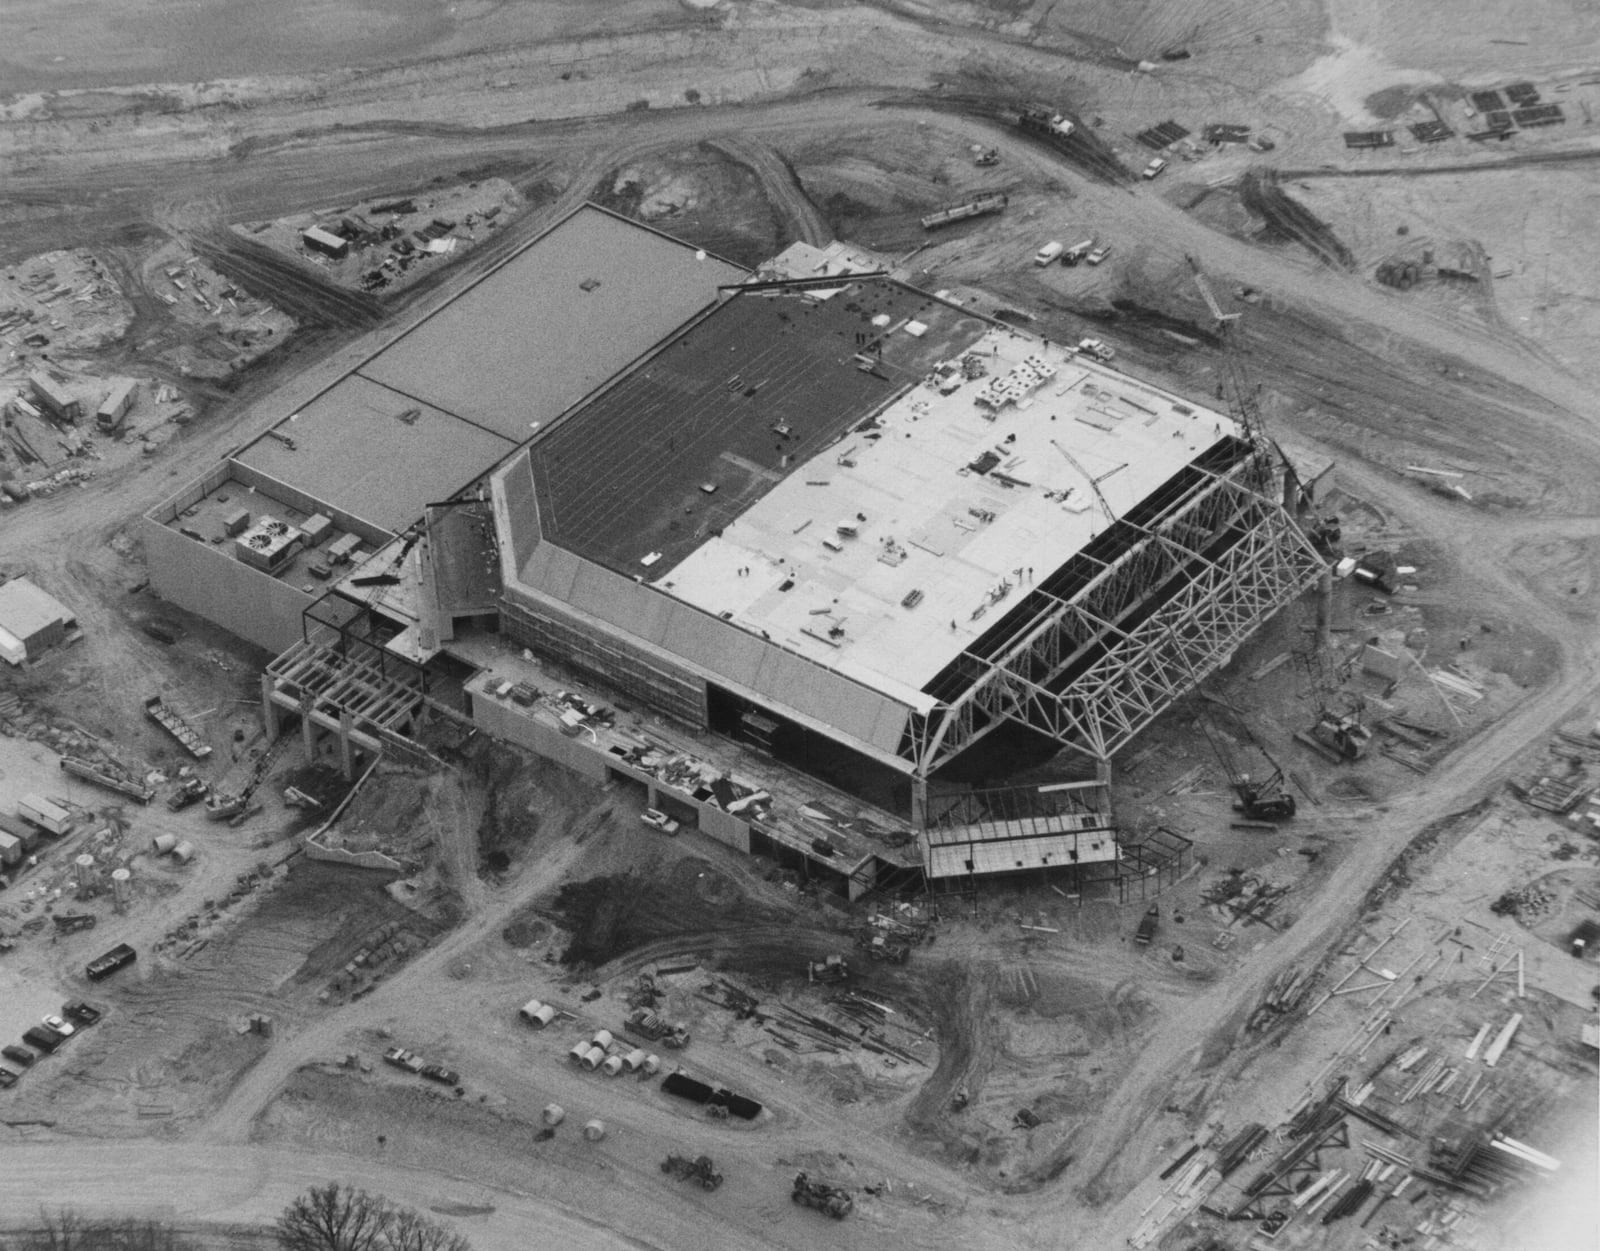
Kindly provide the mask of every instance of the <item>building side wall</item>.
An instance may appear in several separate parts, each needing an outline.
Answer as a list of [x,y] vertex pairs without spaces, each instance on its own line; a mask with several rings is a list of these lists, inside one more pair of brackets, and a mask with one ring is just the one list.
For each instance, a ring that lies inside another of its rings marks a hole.
[[592,628],[509,593],[502,600],[501,615],[502,632],[516,643],[561,660],[591,676],[606,687],[695,728],[705,728],[708,719],[705,681],[684,668],[667,663],[615,632]]
[[269,651],[280,652],[302,638],[302,613],[314,601],[311,595],[248,566],[212,546],[190,538],[150,517],[140,523],[151,586],[162,598],[200,616]]
[[603,785],[607,778],[606,758],[587,747],[587,740],[581,743],[493,698],[473,692],[469,693],[472,720],[493,736],[517,745],[567,768],[593,782]]

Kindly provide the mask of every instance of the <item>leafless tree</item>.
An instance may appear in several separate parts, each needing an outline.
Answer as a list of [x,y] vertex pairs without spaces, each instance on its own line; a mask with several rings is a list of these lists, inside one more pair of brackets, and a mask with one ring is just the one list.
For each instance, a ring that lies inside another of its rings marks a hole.
[[469,1240],[441,1223],[408,1208],[395,1208],[384,1232],[383,1251],[471,1251]]
[[[335,1182],[300,1195],[281,1215],[275,1227],[276,1240],[285,1251],[472,1251],[468,1240],[448,1226],[409,1208],[398,1206],[383,1198]],[[49,1251],[74,1251],[70,1247]]]
[[282,1213],[275,1226],[276,1238],[284,1251],[382,1251],[382,1236],[392,1214],[392,1205],[382,1197],[335,1182],[313,1188],[296,1198]]

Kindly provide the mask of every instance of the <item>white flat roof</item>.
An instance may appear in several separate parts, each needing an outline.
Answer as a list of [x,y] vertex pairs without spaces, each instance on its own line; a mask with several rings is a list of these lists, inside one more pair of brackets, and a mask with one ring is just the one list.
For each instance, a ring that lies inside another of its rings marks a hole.
[[[965,378],[959,362],[945,378],[936,373],[883,412],[877,431],[852,434],[797,468],[725,529],[652,584],[665,593],[727,619],[914,706],[927,702],[918,691],[1016,601],[1010,597],[1067,561],[1110,523],[1087,476],[1094,477],[1113,515],[1121,516],[1211,446],[1244,433],[1231,418],[1019,332],[1000,327],[985,334],[964,356],[987,371],[983,377]],[[988,452],[999,458],[987,474],[967,468]]]

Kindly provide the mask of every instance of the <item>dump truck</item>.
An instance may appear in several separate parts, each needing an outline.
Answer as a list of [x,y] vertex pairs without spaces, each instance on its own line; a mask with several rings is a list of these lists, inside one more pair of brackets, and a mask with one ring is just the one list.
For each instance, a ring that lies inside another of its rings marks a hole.
[[956,203],[944,206],[920,218],[922,228],[932,230],[964,220],[1003,211],[1008,203],[1008,195],[997,192],[986,192]]
[[835,1219],[844,1219],[853,1209],[853,1199],[847,1190],[823,1183],[810,1181],[803,1171],[795,1176],[791,1197],[794,1203],[824,1212]]
[[706,1191],[713,1191],[722,1185],[723,1175],[715,1167],[710,1157],[703,1154],[693,1159],[672,1152],[661,1164],[662,1171],[680,1180],[694,1180]]

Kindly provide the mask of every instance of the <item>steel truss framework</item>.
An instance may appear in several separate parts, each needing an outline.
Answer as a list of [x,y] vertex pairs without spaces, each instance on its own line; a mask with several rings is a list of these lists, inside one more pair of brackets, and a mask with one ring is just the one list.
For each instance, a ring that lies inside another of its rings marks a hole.
[[1275,497],[1260,455],[1251,453],[1223,471],[1190,466],[1194,487],[1161,517],[1143,523],[1132,516],[1116,521],[1098,549],[1107,559],[1083,552],[1074,561],[1089,572],[1068,598],[1048,586],[1031,589],[1025,616],[998,645],[964,655],[959,667],[964,689],[913,722],[900,750],[918,776],[926,777],[1005,721],[1021,722],[1098,761],[1107,761],[1176,700],[1228,661],[1239,645],[1267,619],[1317,581],[1326,563]]

